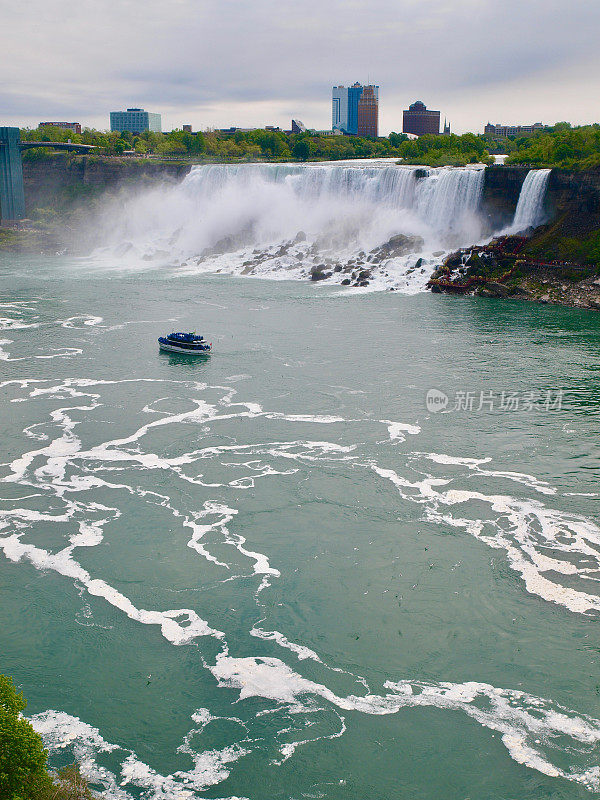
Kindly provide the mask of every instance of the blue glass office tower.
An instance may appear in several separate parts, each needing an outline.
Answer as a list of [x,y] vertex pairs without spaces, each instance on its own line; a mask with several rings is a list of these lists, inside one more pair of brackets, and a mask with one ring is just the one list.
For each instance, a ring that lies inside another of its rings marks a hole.
[[358,134],[358,104],[363,92],[363,86],[355,83],[353,86],[348,89],[348,111],[347,132],[354,135]]

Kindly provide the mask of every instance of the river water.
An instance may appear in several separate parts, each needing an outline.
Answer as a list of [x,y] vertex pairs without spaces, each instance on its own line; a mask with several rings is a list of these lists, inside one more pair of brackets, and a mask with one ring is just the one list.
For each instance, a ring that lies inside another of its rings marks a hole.
[[[600,322],[593,313],[523,303],[414,293],[350,291],[325,283],[192,273],[183,268],[104,271],[94,259],[1,257],[0,276],[2,311],[1,412],[3,439],[0,493],[0,671],[11,675],[29,700],[27,714],[44,737],[54,767],[79,758],[85,774],[112,798],[317,798],[455,800],[490,798],[588,798],[600,792],[600,532],[598,514]],[[201,361],[157,352],[156,337],[172,330],[198,330],[214,342],[214,353]]]

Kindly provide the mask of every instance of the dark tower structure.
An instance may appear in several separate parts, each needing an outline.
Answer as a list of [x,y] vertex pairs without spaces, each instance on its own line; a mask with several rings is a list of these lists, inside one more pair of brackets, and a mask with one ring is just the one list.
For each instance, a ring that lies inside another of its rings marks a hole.
[[25,216],[24,190],[20,141],[20,130],[16,127],[0,127],[0,219],[7,221],[17,220]]
[[409,110],[404,110],[403,115],[403,132],[413,134],[419,136],[427,134],[440,134],[440,111],[429,110],[422,101],[417,101],[409,106]]

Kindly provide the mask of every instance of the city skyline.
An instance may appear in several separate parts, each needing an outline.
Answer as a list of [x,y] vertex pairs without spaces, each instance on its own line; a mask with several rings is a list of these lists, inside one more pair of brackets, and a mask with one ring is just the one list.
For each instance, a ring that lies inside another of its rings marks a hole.
[[[380,84],[380,135],[402,130],[402,110],[418,96],[430,107],[443,109],[457,133],[472,130],[480,133],[488,121],[514,124],[539,121],[550,124],[564,119],[580,125],[598,120],[597,110],[588,100],[600,91],[600,56],[595,45],[600,9],[582,0],[574,0],[567,9],[556,0],[506,1],[500,18],[492,0],[378,0],[347,3],[340,15],[337,2],[326,6],[313,0],[301,0],[282,15],[273,0],[251,4],[233,0],[177,0],[167,8],[154,0],[112,7],[84,3],[73,6],[59,0],[50,8],[39,0],[32,0],[27,5],[5,4],[0,41],[4,71],[0,100],[4,123],[34,127],[40,119],[76,119],[91,127],[108,128],[108,110],[136,106],[161,111],[165,130],[190,122],[196,130],[209,127],[287,125],[292,117],[301,117],[311,129],[330,127],[330,87],[350,78]],[[303,51],[302,68],[289,55]]]
[[378,107],[379,85],[364,85],[356,81],[353,85],[340,85],[332,87],[332,131],[361,136],[377,136],[378,126]]

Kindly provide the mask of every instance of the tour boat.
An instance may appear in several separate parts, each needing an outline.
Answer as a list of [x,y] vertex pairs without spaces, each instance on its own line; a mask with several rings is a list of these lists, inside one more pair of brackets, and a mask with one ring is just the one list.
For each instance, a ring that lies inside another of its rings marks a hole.
[[165,337],[158,337],[159,349],[163,351],[182,353],[188,355],[204,355],[208,353],[212,350],[212,343],[207,343],[202,336],[196,335],[195,332],[188,333],[182,332],[174,332]]

